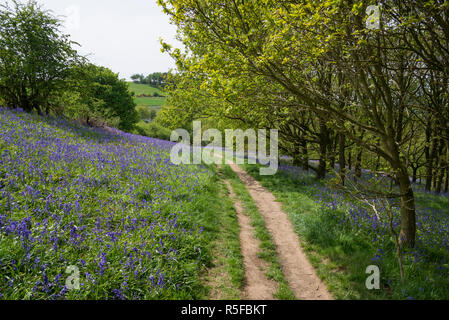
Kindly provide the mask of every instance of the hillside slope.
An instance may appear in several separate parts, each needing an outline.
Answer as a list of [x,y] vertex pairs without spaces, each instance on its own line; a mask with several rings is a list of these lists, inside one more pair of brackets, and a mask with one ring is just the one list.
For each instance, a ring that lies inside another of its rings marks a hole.
[[[85,127],[54,118],[44,118],[0,107],[0,298],[9,299],[125,299],[196,298],[197,276],[200,265],[207,263],[206,246],[207,240],[202,228],[207,210],[199,206],[208,204],[202,198],[210,195],[214,176],[209,170],[196,166],[174,166],[169,160],[170,142],[127,134],[119,131]],[[68,266],[75,266],[80,271],[80,290],[67,290],[66,283]]]

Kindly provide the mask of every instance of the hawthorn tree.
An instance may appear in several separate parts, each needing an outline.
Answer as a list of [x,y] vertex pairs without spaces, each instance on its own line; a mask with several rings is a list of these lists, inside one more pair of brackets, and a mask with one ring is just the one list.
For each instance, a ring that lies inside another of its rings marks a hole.
[[37,2],[32,0],[25,4],[13,0],[11,4],[7,3],[0,5],[0,94],[8,107],[21,108],[28,112],[34,111],[41,113],[48,107],[49,99],[56,92],[63,89],[72,66],[83,60],[73,48],[74,42],[69,40],[69,36],[60,33],[61,21],[50,13],[41,9]]

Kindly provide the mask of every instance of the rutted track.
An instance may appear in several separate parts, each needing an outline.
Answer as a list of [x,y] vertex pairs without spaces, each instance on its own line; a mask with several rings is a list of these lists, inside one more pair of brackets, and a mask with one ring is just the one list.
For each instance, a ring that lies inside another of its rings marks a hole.
[[313,267],[308,260],[300,245],[299,239],[295,232],[291,223],[272,193],[260,185],[260,183],[235,164],[230,164],[232,169],[246,186],[265,222],[268,229],[271,234],[276,247],[282,269],[291,289],[295,295],[297,299],[306,300],[330,300],[332,297],[325,285],[317,276]]
[[254,237],[254,230],[252,226],[250,217],[244,214],[244,210],[241,203],[237,198],[229,182],[225,181],[229,191],[235,207],[240,228],[240,242],[245,272],[245,286],[243,292],[243,299],[254,300],[272,300],[274,299],[273,295],[277,292],[277,284],[275,281],[267,279],[264,272],[268,267],[267,263],[257,256],[260,244],[259,240]]

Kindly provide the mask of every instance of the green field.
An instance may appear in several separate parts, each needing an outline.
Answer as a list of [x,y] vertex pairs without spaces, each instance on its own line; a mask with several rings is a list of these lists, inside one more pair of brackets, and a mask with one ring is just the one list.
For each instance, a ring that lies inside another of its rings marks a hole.
[[144,84],[138,84],[131,82],[129,82],[129,90],[135,92],[136,95],[145,94],[151,94],[158,93],[162,95],[163,95],[163,93],[160,89]]
[[158,106],[160,107],[165,104],[166,100],[166,98],[156,98],[138,97],[134,97],[134,100],[137,106],[143,106],[154,107]]
[[[154,97],[137,97],[138,95],[145,94],[149,94],[154,95],[154,92],[164,96],[164,92],[157,88],[152,87],[148,85],[142,84],[136,84],[132,82],[129,82],[129,87],[130,91],[134,92],[135,94],[134,100],[137,106],[160,107],[166,103],[166,98]],[[159,112],[160,108],[155,109]]]

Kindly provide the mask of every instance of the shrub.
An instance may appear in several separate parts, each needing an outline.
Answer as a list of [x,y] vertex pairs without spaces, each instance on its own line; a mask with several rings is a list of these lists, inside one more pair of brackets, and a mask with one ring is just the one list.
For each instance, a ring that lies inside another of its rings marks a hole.
[[153,117],[152,119],[152,114],[150,109],[148,107],[144,106],[138,106],[136,109],[137,113],[138,112],[140,120],[145,120],[154,119]]
[[145,123],[143,120],[136,125],[136,134],[149,137],[156,138],[164,140],[170,140],[171,132],[170,130],[154,122]]

